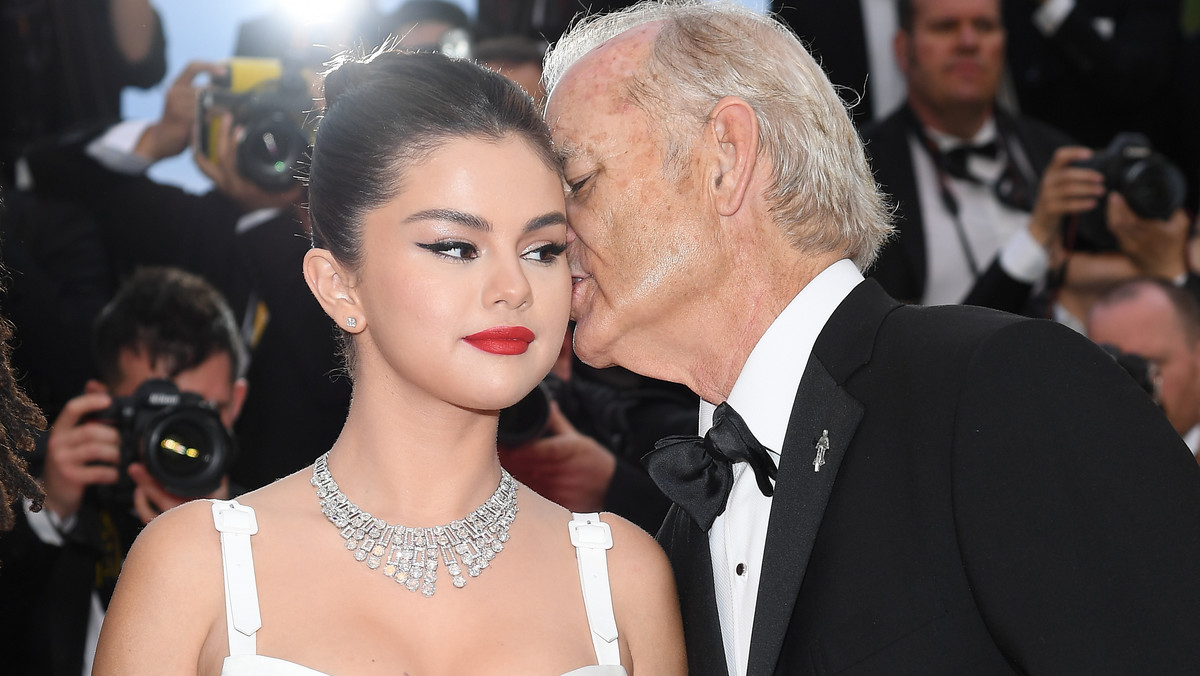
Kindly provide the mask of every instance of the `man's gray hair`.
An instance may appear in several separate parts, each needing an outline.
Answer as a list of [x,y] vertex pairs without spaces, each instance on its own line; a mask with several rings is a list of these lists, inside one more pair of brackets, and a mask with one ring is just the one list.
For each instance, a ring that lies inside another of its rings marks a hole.
[[892,230],[889,207],[874,180],[859,137],[842,102],[818,64],[791,31],[776,20],[735,4],[705,4],[697,0],[670,0],[666,2],[645,2],[610,14],[587,17],[572,27],[545,57],[543,80],[549,98],[566,71],[586,54],[608,40],[646,23],[662,22],[647,63],[623,87],[631,102],[658,120],[665,131],[667,170],[684,171],[692,140],[719,100],[729,95],[743,99],[755,110],[760,130],[760,154],[771,161],[772,179],[767,198],[773,218],[798,249],[814,253],[841,252],[865,271]]

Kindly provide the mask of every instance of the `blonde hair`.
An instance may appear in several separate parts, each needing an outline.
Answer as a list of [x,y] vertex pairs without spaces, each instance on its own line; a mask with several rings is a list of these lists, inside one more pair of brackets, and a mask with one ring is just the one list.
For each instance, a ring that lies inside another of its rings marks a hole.
[[743,99],[755,110],[760,130],[760,153],[770,161],[772,174],[767,199],[774,220],[798,249],[814,253],[839,252],[865,270],[892,231],[890,209],[874,180],[861,141],[842,102],[824,72],[792,32],[776,20],[731,3],[705,4],[696,0],[673,0],[666,2],[645,2],[610,14],[587,17],[571,27],[545,58],[543,80],[549,98],[566,71],[578,60],[604,42],[646,23],[662,22],[646,64],[624,86],[631,103],[657,117],[665,131],[667,171],[682,171],[695,131],[704,125],[713,106],[726,95]]

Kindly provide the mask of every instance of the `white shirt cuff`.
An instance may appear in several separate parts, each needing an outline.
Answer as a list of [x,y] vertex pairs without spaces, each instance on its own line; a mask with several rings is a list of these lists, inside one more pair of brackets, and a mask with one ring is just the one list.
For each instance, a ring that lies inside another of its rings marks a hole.
[[122,174],[135,175],[143,173],[152,164],[151,160],[134,154],[134,149],[151,122],[144,120],[129,120],[117,124],[87,145],[86,153],[106,168]]
[[25,497],[22,502],[26,518],[32,530],[43,543],[54,546],[62,546],[66,543],[62,534],[74,528],[78,519],[77,515],[73,514],[65,519],[61,519],[50,509],[45,507],[39,512],[31,511],[32,501]]
[[1000,252],[999,263],[1002,269],[1010,276],[1024,283],[1033,284],[1040,280],[1046,273],[1049,267],[1049,252],[1038,243],[1029,233],[1027,228],[1022,228],[1017,231]]
[[1032,18],[1036,27],[1047,37],[1054,35],[1075,7],[1075,0],[1047,0],[1034,11]]

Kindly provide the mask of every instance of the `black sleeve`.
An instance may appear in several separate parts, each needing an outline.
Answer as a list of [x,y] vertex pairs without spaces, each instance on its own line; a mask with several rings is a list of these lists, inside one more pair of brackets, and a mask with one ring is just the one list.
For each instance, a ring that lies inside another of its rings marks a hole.
[[87,144],[105,129],[106,125],[38,144],[25,155],[38,197],[76,204],[95,218],[115,275],[119,279],[141,265],[167,265],[179,267],[204,277],[223,293],[237,316],[241,316],[246,302],[248,282],[236,255],[236,224],[242,213],[239,206],[217,190],[196,196],[177,187],[157,183],[143,175],[129,175],[109,170],[86,154]]
[[1176,0],[1141,0],[1118,4],[1125,5],[1114,12],[1114,28],[1111,38],[1107,38],[1096,29],[1096,15],[1087,2],[1077,2],[1057,31],[1048,38],[1050,43],[1075,70],[1089,80],[1092,86],[1107,92],[1116,100],[1135,101],[1152,94],[1168,80],[1173,65],[1175,40],[1178,36],[1180,5]]
[[965,568],[980,612],[996,642],[1018,672],[1032,674],[1192,674],[1200,672],[1200,578],[1195,571],[1200,555],[1200,467],[1156,406],[1102,351],[1070,330],[1051,322],[1019,322],[996,333],[975,352],[958,408],[952,465],[957,529]]

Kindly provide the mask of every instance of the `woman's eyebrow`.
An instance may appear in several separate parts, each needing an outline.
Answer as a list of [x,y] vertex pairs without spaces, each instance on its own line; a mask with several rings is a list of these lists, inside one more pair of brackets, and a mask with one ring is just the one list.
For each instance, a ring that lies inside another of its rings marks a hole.
[[425,210],[409,215],[403,222],[412,222],[432,220],[456,223],[483,232],[489,232],[493,229],[491,223],[475,215],[452,209],[445,209],[439,208]]

